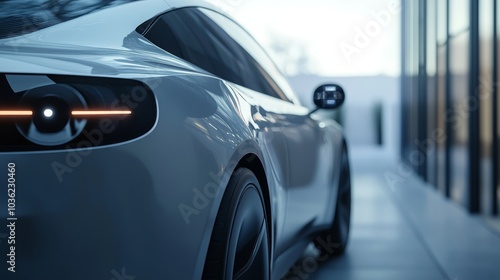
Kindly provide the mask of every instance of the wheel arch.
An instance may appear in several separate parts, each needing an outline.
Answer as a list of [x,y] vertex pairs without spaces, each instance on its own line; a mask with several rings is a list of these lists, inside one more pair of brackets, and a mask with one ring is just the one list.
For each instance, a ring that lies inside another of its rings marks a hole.
[[240,168],[246,168],[250,170],[254,173],[258,180],[264,197],[265,208],[267,219],[267,226],[269,230],[270,251],[271,261],[272,263],[274,255],[273,253],[274,243],[274,235],[275,233],[273,225],[274,223],[272,214],[271,193],[264,166],[262,162],[258,156],[254,153],[248,153],[242,157],[236,166],[233,171],[234,172]]
[[[268,229],[268,250],[270,261],[270,271],[272,271],[273,260],[274,236],[271,206],[271,195],[268,181],[263,163],[258,155],[259,151],[246,150],[244,156],[236,157],[232,164],[226,169],[226,173],[230,178],[235,174],[237,174],[239,169],[244,168],[250,170],[255,176],[260,186],[264,202],[266,221],[267,219],[266,226]],[[207,249],[204,255],[203,267],[207,266],[206,259],[210,247],[208,244]],[[227,193],[231,191],[231,187],[226,187],[221,194],[223,199]],[[222,205],[219,205],[216,212],[216,216],[218,216]],[[212,228],[210,235],[210,240],[214,232]],[[205,274],[205,269],[203,269],[200,277]],[[229,184],[230,180],[229,180],[225,184]]]

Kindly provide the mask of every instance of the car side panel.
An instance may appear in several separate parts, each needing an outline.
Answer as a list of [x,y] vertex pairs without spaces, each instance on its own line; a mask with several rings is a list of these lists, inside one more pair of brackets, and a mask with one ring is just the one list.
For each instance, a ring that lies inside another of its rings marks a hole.
[[[339,125],[330,120],[321,120],[316,116],[310,117],[305,108],[261,94],[257,92],[238,86],[234,86],[255,109],[252,113],[254,120],[257,124],[257,131],[266,138],[258,138],[259,144],[268,155],[272,157],[269,161],[271,167],[277,167],[268,171],[268,176],[277,179],[273,191],[282,195],[275,196],[277,231],[276,229],[275,257],[280,260],[276,263],[276,269],[289,267],[299,255],[301,250],[296,250],[299,253],[283,254],[318,227],[327,226],[332,222],[335,204],[341,146],[343,139],[342,131]],[[281,254],[286,255],[285,260],[279,258]],[[281,275],[279,271],[274,273]]]
[[[240,112],[242,106],[220,80],[199,74],[141,79],[154,91],[158,104],[158,120],[153,130],[143,137],[129,142],[88,149],[14,153],[0,152],[0,164],[15,163],[17,188],[16,259],[18,270],[15,275],[1,269],[0,279],[33,279],[39,277],[54,279],[108,279],[124,274],[143,279],[200,279],[215,217],[232,168],[231,161],[241,145],[253,141],[253,137]],[[260,155],[255,144],[247,146],[245,151]],[[93,131],[88,134],[97,142],[103,132]],[[7,209],[6,198],[2,196],[0,208]],[[6,221],[8,211],[0,212],[0,219]],[[0,261],[6,263],[7,254],[1,254]]]

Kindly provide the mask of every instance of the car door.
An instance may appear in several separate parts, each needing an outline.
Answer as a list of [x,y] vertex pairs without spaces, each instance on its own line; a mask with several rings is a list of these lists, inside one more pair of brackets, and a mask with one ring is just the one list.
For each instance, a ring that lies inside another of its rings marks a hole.
[[248,33],[230,19],[216,12],[202,8],[183,8],[166,13],[157,20],[154,28],[150,28],[146,37],[165,50],[198,66],[214,74],[231,83],[230,87],[244,98],[251,107],[253,123],[258,132],[257,137],[269,168],[267,176],[271,180],[274,210],[275,250],[278,255],[289,247],[305,228],[313,226],[327,205],[327,189],[323,179],[330,166],[326,159],[331,155],[331,146],[324,134],[324,129],[307,115],[308,111],[300,105],[286,81],[266,54]]
[[[267,134],[266,145],[271,147],[272,154],[277,157],[276,151],[284,152],[281,145],[285,144],[284,155],[280,155],[281,160],[286,160],[286,171],[282,175],[278,189],[286,195],[285,204],[280,204],[279,210],[285,211],[285,219],[280,224],[277,234],[279,239],[276,245],[276,254],[280,255],[311,232],[314,227],[326,223],[325,216],[333,200],[332,183],[334,179],[333,166],[334,151],[335,144],[329,134],[329,128],[324,124],[311,119],[306,108],[275,98],[263,95],[240,86],[236,86],[239,91],[249,96],[247,100],[259,108],[258,114],[259,118],[265,119],[268,125],[262,128],[274,132],[271,134]],[[331,214],[326,216],[331,218]]]
[[[275,249],[278,255],[293,245],[300,238],[315,226],[324,223],[323,216],[332,199],[331,193],[334,150],[334,144],[328,126],[323,122],[311,119],[307,109],[301,106],[287,82],[267,55],[248,33],[239,26],[227,18],[214,12],[201,10],[204,14],[219,27],[223,29],[220,37],[230,36],[225,41],[234,41],[238,44],[234,48],[228,47],[234,55],[231,61],[239,60],[243,68],[240,75],[244,78],[240,83],[236,82],[238,88],[257,109],[258,116],[266,121],[266,129],[271,129],[273,133],[267,142],[269,146],[277,150],[282,151],[281,145],[285,145],[285,155],[275,153],[281,161],[286,160],[286,164],[281,165],[286,169],[279,190],[286,192],[286,205],[280,203],[279,208],[286,208],[286,217],[279,227],[278,234],[279,240]],[[221,54],[221,60],[225,60],[225,55]],[[221,45],[220,41],[212,45]]]

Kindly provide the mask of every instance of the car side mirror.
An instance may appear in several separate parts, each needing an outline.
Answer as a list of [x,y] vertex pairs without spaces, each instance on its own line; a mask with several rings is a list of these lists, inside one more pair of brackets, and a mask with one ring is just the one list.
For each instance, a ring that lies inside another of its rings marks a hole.
[[343,89],[341,86],[334,84],[327,84],[319,86],[315,91],[313,97],[315,106],[318,107],[310,113],[310,114],[320,109],[335,109],[339,107],[344,103],[345,99],[345,94]]

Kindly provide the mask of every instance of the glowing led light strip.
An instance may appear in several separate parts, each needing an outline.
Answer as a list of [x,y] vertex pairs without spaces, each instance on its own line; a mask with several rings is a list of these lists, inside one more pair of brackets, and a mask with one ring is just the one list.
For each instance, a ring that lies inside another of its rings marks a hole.
[[126,115],[130,115],[133,113],[129,110],[119,111],[93,111],[88,110],[84,111],[72,111],[72,115],[75,116],[89,116],[87,117],[94,116],[113,116]]
[[30,116],[34,115],[32,111],[13,110],[0,110],[0,117],[4,117],[8,116],[13,117]]
[[[117,111],[94,111],[88,110],[86,111],[72,111],[72,115],[75,116],[114,116],[126,115],[130,115],[133,113],[129,110]],[[21,110],[0,110],[0,117],[15,117],[32,116],[34,112],[30,111],[26,110],[27,111]]]

